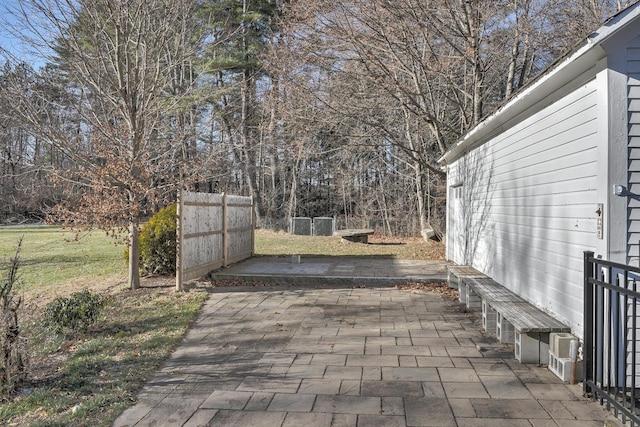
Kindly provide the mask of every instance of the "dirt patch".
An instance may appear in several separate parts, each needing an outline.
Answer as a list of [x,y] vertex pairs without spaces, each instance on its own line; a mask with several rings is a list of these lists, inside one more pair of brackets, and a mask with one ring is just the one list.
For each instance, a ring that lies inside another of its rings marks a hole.
[[454,288],[450,288],[447,282],[414,282],[394,286],[399,290],[420,291],[426,291],[438,293],[451,299],[458,299],[459,294],[458,290]]
[[[459,296],[458,289],[450,288],[447,282],[434,282],[410,282],[393,286],[394,288],[405,291],[424,292],[433,292],[444,296],[451,299],[458,299]],[[217,279],[210,282],[205,282],[200,284],[201,287],[206,283],[215,288],[228,287],[270,287],[281,286],[276,283],[263,281],[253,281],[238,279]],[[364,288],[369,287],[366,285],[353,285],[354,288]]]

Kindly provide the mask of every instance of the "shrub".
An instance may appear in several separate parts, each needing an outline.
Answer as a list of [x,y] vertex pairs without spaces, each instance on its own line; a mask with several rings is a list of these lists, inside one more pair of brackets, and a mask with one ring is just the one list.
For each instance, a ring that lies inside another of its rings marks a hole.
[[152,216],[148,222],[142,226],[140,234],[139,245],[141,264],[142,271],[148,274],[171,275],[176,273],[176,224],[177,206],[174,204],[162,209]]
[[106,297],[97,293],[93,293],[85,289],[85,290],[71,294],[69,297],[58,297],[46,306],[43,315],[43,326],[54,330],[58,333],[62,333],[68,330],[75,333],[86,331],[87,328],[96,322],[99,314],[107,301]]

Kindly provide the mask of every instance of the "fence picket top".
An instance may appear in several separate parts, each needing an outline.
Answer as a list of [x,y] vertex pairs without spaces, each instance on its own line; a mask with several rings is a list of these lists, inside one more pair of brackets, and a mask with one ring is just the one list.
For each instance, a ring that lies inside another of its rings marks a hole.
[[188,192],[184,192],[182,197],[184,202],[189,203],[199,203],[208,204],[213,203],[220,204],[222,201],[222,194],[200,193]]
[[252,198],[249,196],[243,196],[227,195],[227,205],[229,205],[250,206],[252,202]]

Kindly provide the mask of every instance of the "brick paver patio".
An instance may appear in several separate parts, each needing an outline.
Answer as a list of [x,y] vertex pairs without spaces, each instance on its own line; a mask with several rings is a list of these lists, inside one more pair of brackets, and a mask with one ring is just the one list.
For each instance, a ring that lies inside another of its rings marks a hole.
[[478,315],[463,312],[456,301],[431,291],[398,289],[390,287],[335,289],[293,288],[256,288],[240,290],[228,288],[213,293],[181,346],[139,395],[137,404],[124,412],[114,425],[119,426],[385,426],[577,426],[622,425],[597,403],[582,400],[580,386],[564,384],[544,367],[518,364],[510,350],[482,331]]

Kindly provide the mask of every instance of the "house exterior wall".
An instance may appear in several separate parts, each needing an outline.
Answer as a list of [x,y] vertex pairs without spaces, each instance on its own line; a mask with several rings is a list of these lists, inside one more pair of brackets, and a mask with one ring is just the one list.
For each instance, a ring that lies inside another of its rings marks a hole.
[[546,100],[538,110],[448,165],[449,197],[456,192],[455,188],[461,188],[461,200],[449,204],[449,222],[456,218],[461,235],[450,229],[447,236],[447,254],[452,262],[473,266],[536,305],[569,324],[577,335],[582,333],[582,255],[584,250],[598,250],[600,237],[597,232],[597,212],[600,202],[606,210],[598,170],[603,128],[601,121],[607,118],[601,114],[602,78],[597,78],[597,66],[569,84],[563,94]]
[[627,263],[640,267],[640,196],[640,151],[640,37],[637,37],[627,44],[625,61],[627,80],[628,153],[628,196],[627,219],[628,223],[627,236]]

